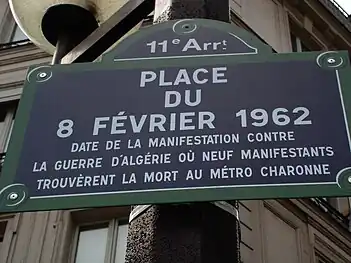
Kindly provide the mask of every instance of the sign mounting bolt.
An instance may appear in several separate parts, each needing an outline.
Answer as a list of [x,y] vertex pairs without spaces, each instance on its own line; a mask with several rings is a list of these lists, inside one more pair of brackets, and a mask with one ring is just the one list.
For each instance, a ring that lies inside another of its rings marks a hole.
[[351,176],[348,177],[348,182],[351,183]]
[[45,78],[47,75],[47,73],[43,72],[39,74],[40,79],[41,78]]
[[332,58],[330,58],[326,61],[330,64],[332,64],[336,62],[336,60]]
[[12,193],[9,195],[9,199],[12,200],[16,200],[18,198],[18,194],[16,193]]

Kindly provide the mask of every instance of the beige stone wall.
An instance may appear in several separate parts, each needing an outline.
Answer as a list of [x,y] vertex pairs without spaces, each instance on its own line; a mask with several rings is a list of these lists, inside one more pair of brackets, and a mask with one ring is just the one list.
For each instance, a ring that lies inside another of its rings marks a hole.
[[232,8],[234,9],[243,21],[278,52],[290,52],[290,39],[289,35],[287,13],[286,13],[283,5],[277,1],[273,0],[233,0]]

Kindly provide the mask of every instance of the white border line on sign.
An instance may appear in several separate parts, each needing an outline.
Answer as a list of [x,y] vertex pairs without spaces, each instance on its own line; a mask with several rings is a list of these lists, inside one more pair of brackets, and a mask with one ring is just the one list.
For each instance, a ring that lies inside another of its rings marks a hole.
[[165,188],[157,189],[135,190],[123,191],[101,192],[88,193],[70,194],[55,195],[45,196],[34,196],[29,198],[32,199],[41,199],[50,198],[57,197],[55,198],[66,197],[82,196],[93,195],[101,195],[116,194],[133,193],[152,192],[167,191],[190,190],[208,189],[219,188],[241,188],[245,187],[249,188],[254,187],[269,186],[273,187],[278,186],[294,186],[317,185],[337,185],[337,183],[335,182],[321,182],[317,183],[298,183],[276,184],[268,184],[246,185],[242,185],[210,186],[198,187],[176,188],[171,188],[163,189]]
[[236,35],[234,34],[229,32],[230,35],[236,38],[244,44],[249,48],[253,50],[255,51],[249,54],[258,54],[258,49],[250,45],[242,39]]
[[[48,196],[34,196],[29,199],[37,199],[58,198],[65,197],[84,196],[88,196],[116,194],[135,193],[168,191],[191,190],[197,190],[204,189],[202,190],[217,188],[240,188],[247,187],[245,188],[260,187],[293,186],[321,185],[338,185],[338,182],[319,182],[317,183],[296,183],[274,184],[266,184],[244,185],[228,185],[212,186],[194,187],[172,188],[167,188],[139,190],[118,191],[104,192],[83,193],[73,194],[50,195]],[[118,59],[114,59],[114,61],[122,61],[145,60],[163,59],[170,58],[175,58],[198,57],[202,57],[225,56],[231,55],[235,56],[239,55],[243,55],[258,54],[256,53],[232,53],[230,54],[219,54],[197,55],[175,56],[164,57],[134,58]],[[337,69],[335,70],[337,82],[344,117],[344,121],[346,128],[348,139],[350,153],[351,151],[351,141],[350,134],[344,102],[340,79],[339,72]],[[244,42],[248,46],[253,49],[257,52],[256,48],[251,47]],[[341,170],[349,169],[348,167]]]
[[335,70],[336,74],[337,82],[339,90],[340,97],[341,101],[342,108],[343,110],[344,120],[346,128],[347,134],[349,145],[350,153],[351,151],[351,146],[350,133],[348,124],[346,111],[344,103],[343,95],[340,80],[339,71],[337,70]]
[[227,54],[216,54],[198,55],[192,55],[176,56],[172,56],[156,57],[152,57],[134,58],[128,58],[114,59],[115,63],[117,61],[127,61],[144,60],[149,60],[164,59],[168,59],[172,58],[176,59],[181,58],[186,58],[205,57],[215,57],[230,56],[249,55],[253,55],[257,53],[229,53]]

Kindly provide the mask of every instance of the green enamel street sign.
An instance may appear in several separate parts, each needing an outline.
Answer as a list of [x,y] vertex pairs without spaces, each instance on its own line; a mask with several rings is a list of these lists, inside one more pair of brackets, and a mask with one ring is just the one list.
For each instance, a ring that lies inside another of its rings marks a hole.
[[68,65],[36,66],[29,69],[10,144],[0,179],[0,212],[29,211],[107,206],[245,199],[288,198],[323,196],[351,196],[351,146],[349,128],[351,109],[351,78],[348,53],[343,51],[276,54],[268,47],[242,29],[220,22],[198,19],[169,22],[143,29],[122,41],[117,48],[106,54],[100,62]]

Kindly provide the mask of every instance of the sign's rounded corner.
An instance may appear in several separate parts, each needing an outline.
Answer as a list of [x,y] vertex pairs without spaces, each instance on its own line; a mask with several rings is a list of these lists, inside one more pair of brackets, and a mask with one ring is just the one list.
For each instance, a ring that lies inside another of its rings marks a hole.
[[327,52],[319,53],[316,58],[316,62],[319,67],[323,69],[332,70],[337,70],[346,66],[348,61],[342,53],[338,51],[325,51]]
[[33,82],[38,83],[45,82],[49,80],[53,75],[53,71],[51,66],[49,65],[46,65],[42,66],[37,66],[29,69],[27,73],[26,80],[29,83]]
[[338,185],[341,189],[350,190],[351,190],[351,167],[347,167],[339,171],[336,177],[336,181]]
[[13,183],[15,184],[11,184],[4,187],[0,190],[0,208],[1,210],[6,209],[4,210],[14,209],[25,202],[29,197],[29,195],[27,187],[23,184],[17,183]]

